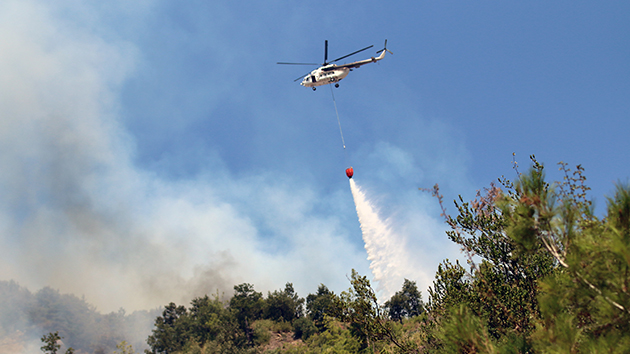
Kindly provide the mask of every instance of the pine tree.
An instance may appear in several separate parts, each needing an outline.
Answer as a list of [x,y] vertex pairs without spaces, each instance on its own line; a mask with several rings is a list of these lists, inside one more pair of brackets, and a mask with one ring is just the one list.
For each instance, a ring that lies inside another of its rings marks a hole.
[[503,207],[512,225],[526,225],[526,227],[513,227],[511,235],[518,244],[520,252],[528,253],[535,248],[541,248],[553,257],[558,266],[557,271],[539,282],[542,291],[539,298],[541,318],[533,335],[535,348],[545,352],[628,352],[630,348],[630,293],[628,287],[630,280],[630,189],[628,185],[618,184],[615,195],[608,199],[607,213],[602,220],[593,215],[591,204],[586,198],[586,188],[580,165],[573,173],[562,163],[561,168],[565,173],[565,180],[554,189],[549,187],[542,191],[536,188],[544,184],[541,165],[535,165],[535,172],[521,178],[514,188],[525,197],[518,199],[508,199]]
[[[452,229],[447,235],[468,254],[469,270],[456,263],[445,262],[438,269],[428,305],[436,340],[430,347],[441,352],[541,352],[550,353],[615,352],[624,353],[630,350],[630,186],[618,184],[615,195],[608,199],[607,213],[601,220],[594,215],[581,165],[574,172],[561,162],[560,169],[565,175],[562,182],[549,183],[545,181],[544,167],[532,157],[533,166],[526,174],[520,174],[514,183],[502,180],[504,191],[493,186],[471,203],[456,202],[459,214],[456,218],[446,217]],[[433,192],[439,196],[437,186]]]

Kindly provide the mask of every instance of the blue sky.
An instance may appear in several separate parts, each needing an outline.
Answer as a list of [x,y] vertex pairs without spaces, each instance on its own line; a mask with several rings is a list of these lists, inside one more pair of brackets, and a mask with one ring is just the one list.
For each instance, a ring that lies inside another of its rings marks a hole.
[[[457,257],[458,251],[446,238],[437,202],[417,188],[440,184],[448,205],[460,194],[467,199],[502,175],[513,178],[512,152],[524,171],[532,153],[546,165],[550,178],[559,178],[556,163],[583,164],[599,213],[616,180],[627,181],[630,171],[627,161],[630,102],[630,6],[625,2],[370,1],[266,2],[195,1],[61,1],[6,1],[0,4],[0,131],[1,190],[0,215],[1,274],[33,288],[50,285],[63,291],[81,294],[104,310],[148,308],[218,290],[229,294],[234,283],[249,282],[265,293],[292,281],[303,297],[323,283],[338,292],[347,288],[351,268],[370,275],[353,201],[344,170],[352,164],[356,180],[398,236],[410,262],[401,272],[426,290],[441,259]],[[277,61],[322,62],[324,40],[329,40],[329,57],[335,58],[372,44],[372,48],[347,60],[365,59],[382,47],[385,38],[392,53],[380,62],[355,69],[334,91],[347,149],[344,153],[329,86],[312,91],[292,81],[312,68],[276,65]]]

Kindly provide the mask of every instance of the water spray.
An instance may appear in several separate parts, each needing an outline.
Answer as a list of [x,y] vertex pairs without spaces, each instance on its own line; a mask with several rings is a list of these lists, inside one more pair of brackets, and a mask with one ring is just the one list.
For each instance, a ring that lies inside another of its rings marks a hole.
[[[361,189],[349,175],[349,181],[357,212],[362,232],[362,236],[370,263],[370,269],[373,275],[374,279],[378,284],[377,289],[385,299],[394,294],[402,277],[399,270],[404,268],[401,262],[404,262],[403,257],[404,252],[401,245],[385,221],[381,220],[376,209],[366,197],[365,193]],[[349,168],[351,175],[353,171]]]

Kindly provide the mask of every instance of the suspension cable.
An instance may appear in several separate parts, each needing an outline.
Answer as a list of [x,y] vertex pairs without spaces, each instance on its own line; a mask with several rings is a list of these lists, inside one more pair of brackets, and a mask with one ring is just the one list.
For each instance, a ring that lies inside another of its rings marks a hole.
[[329,84],[334,105],[338,123],[341,137],[342,143],[345,152],[346,148],[346,147],[345,143],[341,126],[338,112],[336,102],[334,95],[333,89],[332,88],[332,84]]

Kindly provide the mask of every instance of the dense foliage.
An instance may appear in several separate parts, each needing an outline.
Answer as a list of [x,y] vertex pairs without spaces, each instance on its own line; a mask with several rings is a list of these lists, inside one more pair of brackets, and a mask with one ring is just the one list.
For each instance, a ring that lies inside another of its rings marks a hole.
[[[461,247],[467,263],[446,260],[439,265],[425,305],[415,282],[405,279],[401,289],[384,303],[379,302],[367,278],[352,270],[349,289],[337,295],[321,283],[315,293],[299,298],[291,283],[265,296],[246,283],[235,286],[230,300],[222,301],[218,295],[194,298],[189,307],[169,303],[155,320],[153,330],[147,341],[150,353],[206,354],[211,353],[610,353],[630,353],[630,185],[618,184],[614,195],[608,199],[606,213],[600,218],[594,215],[581,167],[572,170],[562,163],[563,181],[550,183],[545,180],[544,167],[532,157],[533,165],[527,173],[518,173],[515,181],[501,179],[499,185],[492,184],[471,201],[456,200],[456,216],[448,216],[437,186],[432,190],[443,210],[446,223],[451,227],[446,236]],[[93,309],[77,298],[60,295],[51,289],[45,289],[34,295],[13,283],[0,283],[0,292],[6,300],[0,310],[0,322],[3,334],[37,324],[51,332],[47,338],[47,350],[58,350],[51,336],[61,332],[74,347],[85,348],[89,343],[109,347],[123,335],[103,330],[98,337],[85,335],[86,328],[108,322],[115,323],[126,316],[117,313],[95,318]],[[134,354],[132,347],[119,340],[116,353]],[[49,308],[72,308],[63,316]]]
[[446,217],[452,229],[447,235],[468,254],[469,269],[446,261],[439,267],[434,285],[430,290],[429,312],[432,316],[432,336],[428,346],[438,352],[538,352],[545,353],[630,352],[630,295],[628,291],[630,256],[630,186],[618,184],[615,196],[608,199],[607,213],[602,220],[593,214],[581,165],[574,172],[561,162],[560,170],[564,172],[564,181],[553,183],[545,182],[544,167],[532,157],[533,167],[514,182],[502,180],[504,191],[493,186],[471,203],[456,202],[459,213],[455,218]]
[[[217,295],[212,299],[206,297],[193,299],[190,309],[173,303],[166,306],[162,315],[156,319],[155,328],[148,340],[151,349],[148,353],[162,354],[173,353],[254,353],[263,351],[274,352],[318,353],[325,349],[337,353],[353,353],[387,347],[389,341],[402,348],[410,347],[410,343],[398,340],[394,330],[399,325],[390,320],[388,313],[396,313],[396,321],[420,313],[423,305],[420,294],[414,282],[406,280],[401,291],[391,303],[389,312],[379,305],[367,278],[352,271],[352,288],[338,296],[322,284],[315,294],[309,294],[306,298],[306,312],[304,308],[305,300],[297,295],[291,283],[287,283],[284,290],[272,291],[265,297],[254,289],[253,285],[247,283],[234,286],[234,294],[229,301],[221,302]],[[272,334],[278,335],[287,332],[291,338],[284,337],[281,343],[271,343]]]
[[395,293],[384,305],[388,313],[390,319],[400,321],[401,323],[404,318],[419,316],[423,311],[423,304],[421,300],[421,295],[417,288],[416,283],[405,278],[401,291]]

